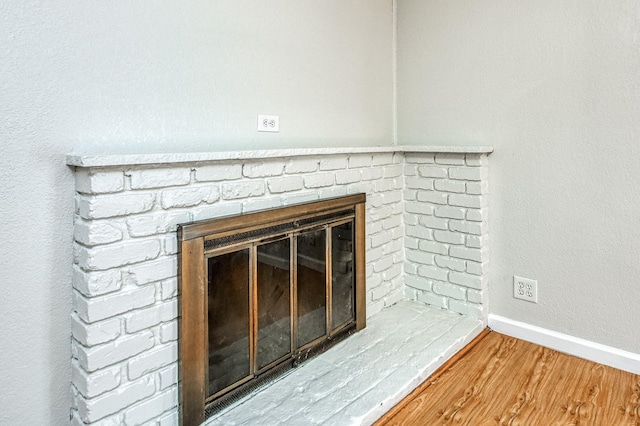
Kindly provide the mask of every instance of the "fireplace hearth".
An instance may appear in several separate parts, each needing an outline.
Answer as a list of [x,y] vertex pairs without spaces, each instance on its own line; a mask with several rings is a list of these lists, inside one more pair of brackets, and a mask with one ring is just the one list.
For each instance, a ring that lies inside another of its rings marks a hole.
[[210,415],[315,354],[323,351],[365,326],[365,228],[364,209],[365,193],[181,225],[178,229],[180,268],[179,277],[181,316],[181,414],[183,425],[197,425]]

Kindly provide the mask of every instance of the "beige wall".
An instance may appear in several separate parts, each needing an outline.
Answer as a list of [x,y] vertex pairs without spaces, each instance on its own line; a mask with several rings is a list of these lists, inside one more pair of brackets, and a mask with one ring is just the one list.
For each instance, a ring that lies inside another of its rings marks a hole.
[[[392,144],[392,60],[393,26],[390,0],[203,1],[115,2],[83,1],[36,2],[31,0],[0,4],[0,216],[4,230],[0,268],[3,294],[0,298],[0,384],[0,425],[28,424],[59,425],[69,422],[70,333],[73,196],[72,174],[65,164],[65,153],[103,153],[197,150],[228,150],[242,148],[384,145]],[[257,113],[280,115],[281,132],[275,135],[255,132]]]
[[[640,3],[634,0],[608,1],[531,0],[515,2],[504,0],[491,1],[399,0],[398,7],[398,137],[399,144],[491,144],[496,148],[490,159],[490,221],[491,255],[490,311],[495,314],[640,354],[640,309],[640,95]],[[539,280],[538,305],[519,301],[512,298],[512,278],[514,274]]]

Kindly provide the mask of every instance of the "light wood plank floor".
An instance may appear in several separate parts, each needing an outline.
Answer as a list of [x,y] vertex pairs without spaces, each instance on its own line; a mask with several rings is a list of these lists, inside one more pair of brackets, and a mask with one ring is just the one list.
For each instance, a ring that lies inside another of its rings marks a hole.
[[567,355],[494,332],[486,332],[449,363],[442,368],[377,422],[375,426],[420,425],[545,425],[640,426],[640,376]]

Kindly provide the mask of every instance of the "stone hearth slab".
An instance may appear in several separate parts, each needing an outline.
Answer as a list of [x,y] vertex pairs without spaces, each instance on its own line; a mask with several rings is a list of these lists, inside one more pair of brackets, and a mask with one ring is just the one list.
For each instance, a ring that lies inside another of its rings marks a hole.
[[325,353],[301,365],[276,381],[260,389],[222,412],[215,415],[205,422],[206,426],[255,425],[265,426],[276,425],[370,425],[407,395],[453,355],[467,344],[484,329],[483,321],[412,301],[403,300],[368,319],[367,328],[335,346]]

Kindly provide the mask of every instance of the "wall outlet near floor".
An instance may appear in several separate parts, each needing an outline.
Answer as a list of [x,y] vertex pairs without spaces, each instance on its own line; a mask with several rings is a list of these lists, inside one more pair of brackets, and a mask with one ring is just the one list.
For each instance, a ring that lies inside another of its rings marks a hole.
[[537,303],[537,281],[531,279],[519,277],[514,275],[513,282],[513,297],[534,303]]

